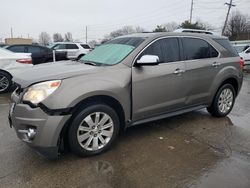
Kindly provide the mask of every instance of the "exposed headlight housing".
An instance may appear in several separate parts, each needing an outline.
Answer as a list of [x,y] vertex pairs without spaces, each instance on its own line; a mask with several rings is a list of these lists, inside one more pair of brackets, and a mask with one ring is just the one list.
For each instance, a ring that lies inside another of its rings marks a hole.
[[23,101],[31,102],[31,103],[36,105],[44,100],[54,92],[58,89],[61,83],[61,80],[52,80],[54,81],[49,81],[43,82],[36,84],[33,85],[29,87],[27,92],[25,93],[23,97]]

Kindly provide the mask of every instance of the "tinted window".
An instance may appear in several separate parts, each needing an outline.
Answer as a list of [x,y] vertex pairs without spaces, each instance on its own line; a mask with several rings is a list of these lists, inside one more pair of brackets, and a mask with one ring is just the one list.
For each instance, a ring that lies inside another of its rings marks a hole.
[[8,47],[7,49],[13,52],[19,52],[24,53],[25,51],[25,50],[24,46],[10,46],[12,47]]
[[199,59],[210,58],[210,45],[205,41],[200,39],[190,38],[184,38],[182,39],[183,43],[185,58],[186,60]]
[[66,44],[66,49],[79,49],[77,45],[75,44]]
[[228,39],[213,39],[222,46],[230,53],[231,53],[232,56],[238,56],[238,54],[236,50],[234,49],[236,48],[233,48]]
[[152,44],[140,55],[139,59],[144,55],[157,55],[159,58],[160,62],[170,62],[179,61],[180,59],[179,47],[178,40],[177,38],[168,38],[164,39],[161,39],[157,41]]
[[209,44],[210,48],[211,58],[216,57],[218,57],[219,54],[217,50],[213,49],[215,48],[213,47],[210,45]]
[[28,53],[40,53],[40,48],[38,47],[32,46],[28,46]]
[[85,49],[90,49],[90,46],[86,44],[81,44],[81,46]]
[[57,50],[58,49],[66,49],[66,48],[65,44],[58,44],[54,46],[53,49]]

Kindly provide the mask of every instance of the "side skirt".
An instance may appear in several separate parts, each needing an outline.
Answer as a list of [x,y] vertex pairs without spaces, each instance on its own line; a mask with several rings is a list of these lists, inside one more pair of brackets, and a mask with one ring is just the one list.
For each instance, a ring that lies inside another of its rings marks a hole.
[[172,112],[167,113],[152,117],[140,120],[133,122],[131,122],[131,123],[126,126],[129,127],[141,124],[150,122],[166,118],[170,117],[175,116],[186,113],[193,111],[199,110],[204,108],[207,106],[201,105],[199,106],[197,106],[193,107],[180,110]]

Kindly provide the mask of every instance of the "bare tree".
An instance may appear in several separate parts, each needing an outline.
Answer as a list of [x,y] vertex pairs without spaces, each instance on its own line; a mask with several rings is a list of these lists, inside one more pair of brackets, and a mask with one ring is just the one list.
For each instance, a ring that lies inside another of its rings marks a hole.
[[250,17],[247,15],[241,14],[240,12],[236,11],[237,12],[233,12],[233,13],[229,19],[226,29],[225,33],[229,38],[231,40],[241,40],[248,39],[250,32]]
[[95,40],[93,40],[89,41],[88,45],[89,44],[91,48],[94,48],[96,44],[97,44],[99,43]]
[[108,35],[105,36],[106,39],[104,40],[108,39],[111,39],[116,37],[129,34],[143,32],[144,30],[143,28],[139,27],[135,27],[135,28],[132,26],[125,26],[120,29],[116,30],[112,32]]
[[54,33],[53,36],[53,41],[56,42],[63,42],[63,38],[61,34],[59,33]]
[[165,29],[167,32],[172,32],[180,27],[179,24],[178,24],[175,22],[170,22],[162,25]]
[[51,39],[50,35],[46,32],[41,32],[41,34],[39,36],[39,43],[44,46],[46,46],[50,44],[51,43]]
[[64,41],[67,42],[73,42],[73,38],[71,33],[69,32],[68,31],[65,35],[65,37]]

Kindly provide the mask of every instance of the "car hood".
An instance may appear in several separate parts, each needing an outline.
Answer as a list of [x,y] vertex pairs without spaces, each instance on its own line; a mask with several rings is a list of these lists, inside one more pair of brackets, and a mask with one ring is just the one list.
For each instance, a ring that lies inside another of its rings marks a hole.
[[13,81],[19,85],[23,88],[27,87],[35,83],[37,83],[43,81],[62,79],[78,76],[85,74],[89,74],[94,73],[98,71],[100,71],[100,69],[104,69],[104,67],[88,65],[79,62],[73,61],[59,61],[61,62],[51,63],[47,63],[39,65],[36,65],[32,67],[28,68],[21,72],[14,75],[13,76]]

